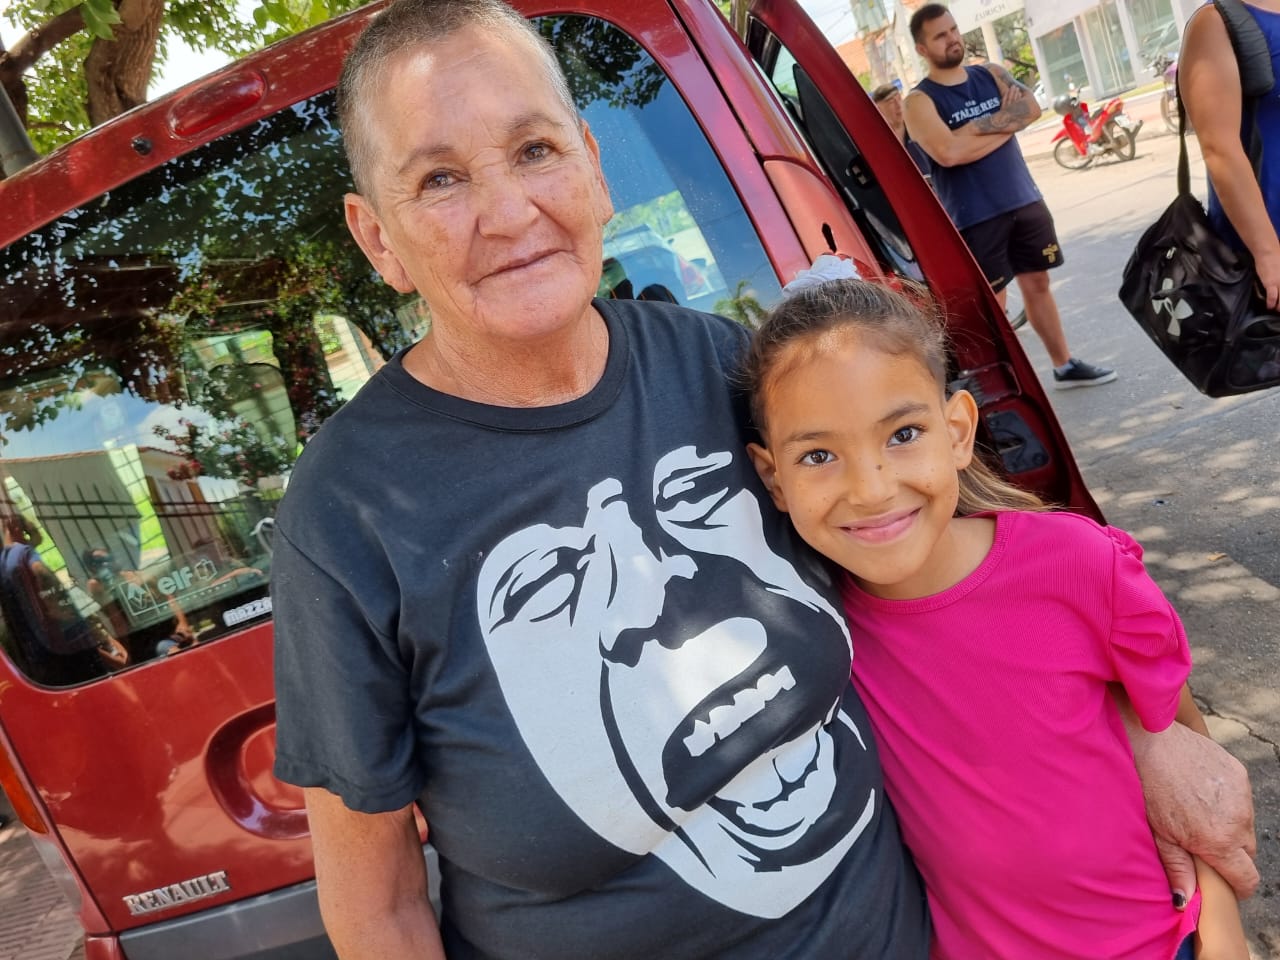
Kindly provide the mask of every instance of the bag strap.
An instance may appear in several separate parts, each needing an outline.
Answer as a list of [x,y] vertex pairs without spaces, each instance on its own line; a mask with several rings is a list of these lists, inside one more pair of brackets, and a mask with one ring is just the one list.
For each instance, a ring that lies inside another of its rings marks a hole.
[[1225,25],[1239,69],[1243,97],[1254,100],[1269,93],[1275,82],[1270,51],[1265,37],[1255,18],[1240,0],[1212,0]]
[[[1259,175],[1262,158],[1262,141],[1256,117],[1257,101],[1270,92],[1276,82],[1266,38],[1254,17],[1240,0],[1211,0],[1223,21],[1236,60],[1241,83],[1242,110],[1247,110],[1250,123],[1249,141],[1244,146],[1256,179]],[[1175,86],[1178,106],[1180,143],[1177,188],[1179,195],[1190,194],[1189,162],[1185,141],[1186,119],[1184,105],[1179,87]]]

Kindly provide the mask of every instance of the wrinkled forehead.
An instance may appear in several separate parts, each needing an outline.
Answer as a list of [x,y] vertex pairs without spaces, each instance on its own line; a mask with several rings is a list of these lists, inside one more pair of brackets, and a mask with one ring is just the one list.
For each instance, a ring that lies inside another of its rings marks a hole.
[[412,93],[420,102],[431,103],[444,117],[464,108],[467,94],[484,92],[485,85],[477,86],[467,82],[473,71],[481,71],[496,84],[519,77],[524,93],[534,92],[558,99],[557,86],[552,77],[547,51],[540,47],[534,37],[510,24],[468,24],[438,38],[407,44],[367,71],[362,83],[361,96],[367,107],[381,106],[385,115],[399,116],[404,106],[396,94]]
[[512,26],[496,27],[469,25],[436,40],[409,45],[386,58],[363,77],[360,98],[365,141],[375,163],[424,140],[449,142],[509,126],[511,114],[544,115],[578,127],[578,117],[553,75],[554,66],[547,51],[539,46],[535,38]]

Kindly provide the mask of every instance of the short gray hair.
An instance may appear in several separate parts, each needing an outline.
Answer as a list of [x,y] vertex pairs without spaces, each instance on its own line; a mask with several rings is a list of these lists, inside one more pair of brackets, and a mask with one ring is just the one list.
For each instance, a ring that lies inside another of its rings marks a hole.
[[570,87],[552,46],[530,21],[502,0],[394,0],[361,34],[345,60],[337,88],[337,110],[347,157],[357,192],[370,198],[370,154],[369,101],[379,88],[389,62],[407,50],[439,43],[469,26],[512,31],[512,35],[529,37],[544,65],[546,76],[556,95],[573,117],[579,117]]

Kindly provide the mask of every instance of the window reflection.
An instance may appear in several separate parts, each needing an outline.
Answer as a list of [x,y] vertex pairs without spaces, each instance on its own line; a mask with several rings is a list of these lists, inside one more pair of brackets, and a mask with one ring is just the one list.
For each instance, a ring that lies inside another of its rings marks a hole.
[[[383,284],[347,235],[340,198],[350,187],[330,94],[323,94],[193,151],[75,210],[0,252],[0,605],[0,646],[36,682],[57,686],[86,682],[189,649],[269,616],[273,517],[293,463],[308,438],[396,351],[416,341],[430,326],[426,305]],[[603,21],[559,16],[540,21],[564,61],[576,99],[603,146],[604,168],[619,213],[607,233],[601,295],[652,296],[748,318],[780,293],[768,260],[719,162],[668,78],[633,40]]]

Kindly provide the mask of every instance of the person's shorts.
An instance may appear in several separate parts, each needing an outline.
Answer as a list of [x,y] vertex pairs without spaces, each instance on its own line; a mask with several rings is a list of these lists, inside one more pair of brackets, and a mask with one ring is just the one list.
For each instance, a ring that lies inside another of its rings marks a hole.
[[965,228],[959,231],[995,292],[999,292],[1017,275],[1053,269],[1064,261],[1050,212],[1043,201],[1037,201]]

